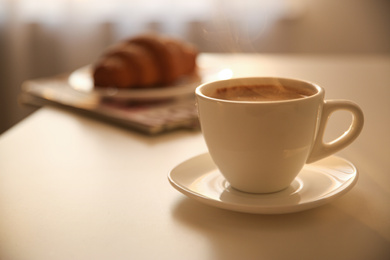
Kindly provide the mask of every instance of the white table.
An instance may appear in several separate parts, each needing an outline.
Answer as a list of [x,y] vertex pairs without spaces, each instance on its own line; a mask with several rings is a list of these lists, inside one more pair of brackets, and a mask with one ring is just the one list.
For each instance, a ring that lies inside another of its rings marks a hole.
[[[326,98],[345,98],[357,102],[365,113],[366,123],[361,136],[350,146],[338,154],[354,163],[360,174],[358,184],[345,195],[324,206],[303,212],[283,215],[260,215],[240,213],[211,207],[188,198],[171,187],[166,178],[169,170],[184,160],[207,151],[200,132],[178,131],[152,137],[103,123],[94,119],[63,110],[48,107],[41,109],[5,133],[0,138],[0,259],[4,260],[135,259],[351,259],[390,259],[390,57],[353,56],[335,57],[244,55],[210,55],[202,55],[202,60],[212,67],[230,66],[235,76],[254,75],[267,75],[300,78],[316,82],[327,89]],[[329,135],[337,135],[345,124],[342,114],[329,123]]]

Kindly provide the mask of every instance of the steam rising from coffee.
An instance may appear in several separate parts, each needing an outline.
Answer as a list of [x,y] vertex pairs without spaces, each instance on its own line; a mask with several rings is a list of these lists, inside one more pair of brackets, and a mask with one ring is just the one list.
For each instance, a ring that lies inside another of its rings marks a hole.
[[211,23],[205,25],[203,29],[203,36],[210,46],[212,52],[225,52],[230,53],[253,52],[258,51],[257,45],[261,43],[261,39],[278,19],[285,15],[286,9],[284,1],[261,1],[249,0],[245,1],[227,0],[214,0],[215,7]]
[[[268,1],[248,0],[244,1],[226,0],[213,0],[216,7],[212,22],[207,24],[203,28],[203,36],[208,44],[208,49],[213,52],[234,53],[258,53],[263,43],[262,38],[265,39],[267,35],[272,28],[276,21],[290,17],[291,7],[283,0]],[[248,75],[245,71],[254,71],[250,68],[246,69],[247,64],[241,60],[241,64],[225,64],[213,73],[216,77],[209,79],[214,80],[221,80],[236,77],[259,76],[257,75]],[[268,92],[275,91],[282,93],[290,92],[276,79],[272,84],[272,89],[268,87]],[[247,95],[255,96],[248,93],[259,90],[251,86],[250,90],[244,90]],[[237,92],[235,96],[239,94],[238,92],[243,90],[243,88],[236,88],[225,93]],[[212,67],[212,63],[204,64],[207,68]],[[241,75],[233,75],[238,71]],[[234,69],[238,66],[238,70]]]

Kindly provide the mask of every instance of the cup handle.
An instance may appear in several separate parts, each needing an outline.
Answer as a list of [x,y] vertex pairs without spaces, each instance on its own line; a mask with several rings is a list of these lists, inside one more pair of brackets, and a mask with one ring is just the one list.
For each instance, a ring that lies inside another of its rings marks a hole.
[[[321,119],[320,119],[318,131],[310,154],[306,162],[307,163],[311,163],[321,159],[330,155],[344,148],[353,142],[357,138],[361,131],[363,127],[364,123],[364,116],[362,111],[358,105],[350,101],[342,100],[325,100],[323,106]],[[323,139],[325,130],[328,120],[333,112],[337,110],[346,110],[352,113],[353,117],[351,124],[348,130],[343,134],[334,140],[328,143],[324,143]]]

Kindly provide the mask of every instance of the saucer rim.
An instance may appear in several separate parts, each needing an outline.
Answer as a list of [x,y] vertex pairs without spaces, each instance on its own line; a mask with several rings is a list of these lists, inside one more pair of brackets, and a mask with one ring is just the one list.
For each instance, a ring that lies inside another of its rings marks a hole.
[[[180,166],[191,161],[199,160],[203,157],[208,157],[211,161],[209,162],[213,165],[214,169],[217,169],[208,152],[206,152],[191,157],[178,164],[169,171],[168,176],[168,180],[171,185],[174,188],[191,199],[193,199],[210,206],[232,211],[256,214],[283,214],[299,212],[319,207],[328,203],[333,200],[342,196],[351,190],[356,184],[359,178],[359,174],[358,170],[354,164],[348,160],[340,156],[332,155],[318,161],[318,162],[332,159],[336,159],[342,161],[353,169],[353,176],[346,181],[342,183],[342,185],[333,189],[322,196],[313,198],[313,200],[301,203],[288,205],[289,206],[271,205],[261,205],[255,206],[236,203],[228,203],[221,200],[217,200],[198,192],[192,190],[188,187],[174,180],[172,176],[173,172]],[[255,196],[260,196],[263,194],[252,194]],[[317,163],[315,162],[308,166],[313,166]],[[303,166],[307,168],[307,165]],[[330,174],[324,173],[326,175]],[[242,191],[236,190],[238,192]],[[299,173],[297,177],[299,177]]]

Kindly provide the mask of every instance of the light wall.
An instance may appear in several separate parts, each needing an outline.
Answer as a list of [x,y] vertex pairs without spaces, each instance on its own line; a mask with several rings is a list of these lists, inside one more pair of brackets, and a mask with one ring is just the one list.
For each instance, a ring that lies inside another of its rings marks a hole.
[[[155,31],[172,35],[194,43],[202,52],[246,52],[324,55],[348,55],[352,54],[367,55],[390,55],[390,0],[317,0],[313,1],[297,0],[281,0],[277,3],[288,3],[288,8],[263,5],[259,10],[248,8],[251,15],[236,15],[233,8],[226,10],[210,11],[205,15],[198,11],[198,15],[186,20],[176,21],[163,16],[156,17],[150,16],[147,21],[141,14],[129,18],[142,18],[142,22],[134,20],[106,20],[90,23],[78,23],[77,17],[82,14],[73,14],[66,23],[43,25],[35,21],[16,22],[18,17],[9,16],[0,20],[0,134],[33,112],[35,110],[17,103],[21,83],[27,79],[49,76],[74,70],[93,61],[105,47],[124,37],[144,31]],[[203,8],[200,4],[195,8]]]

